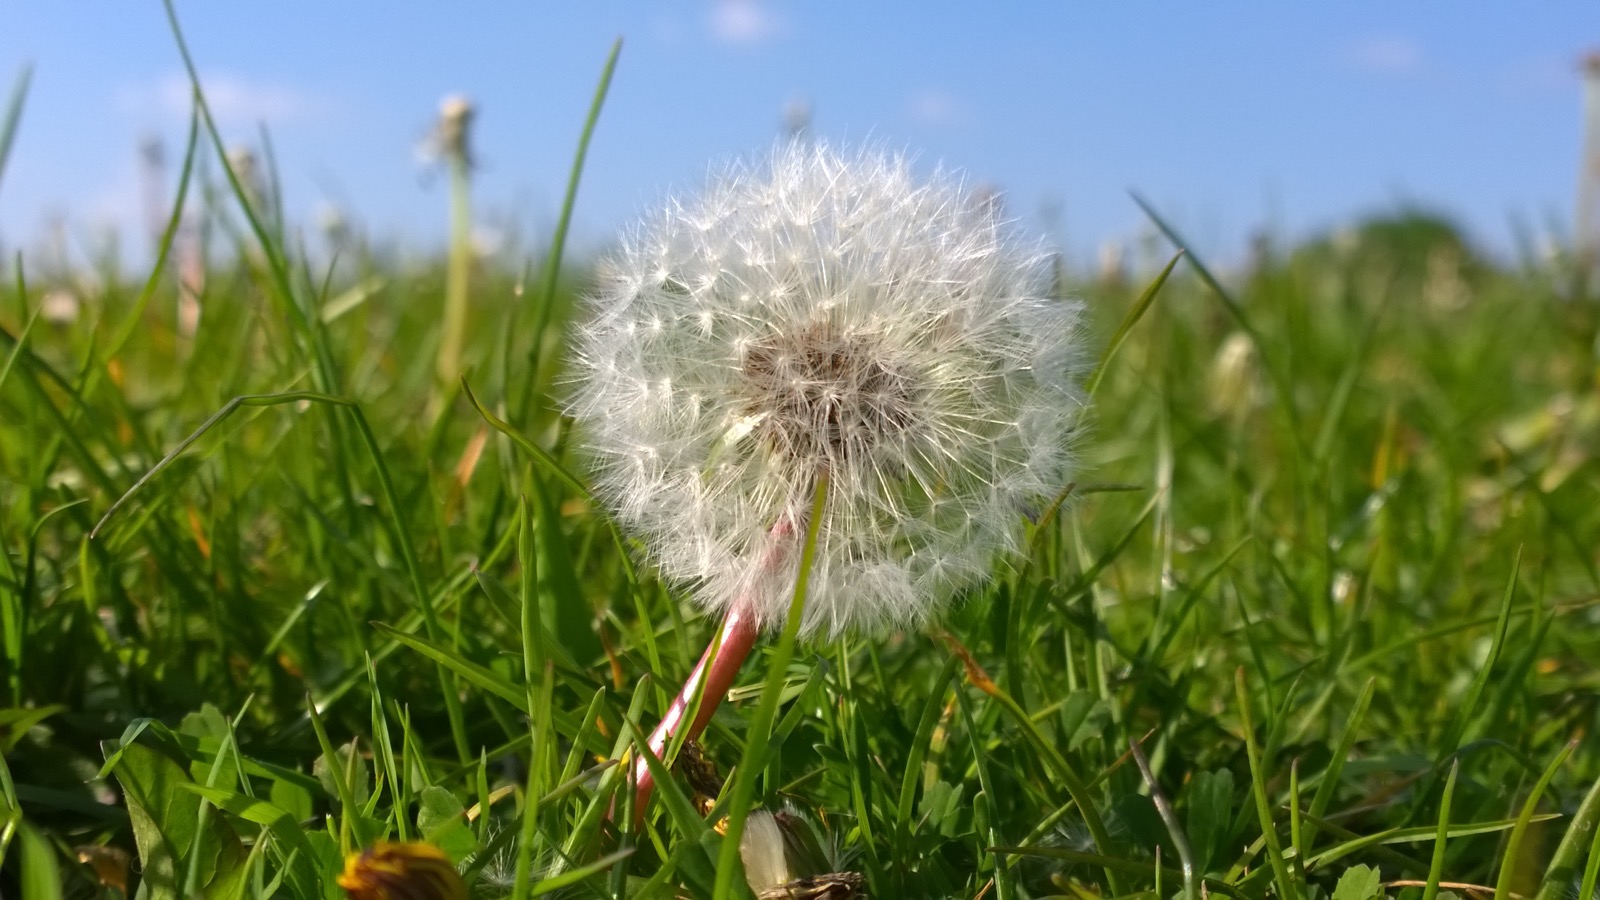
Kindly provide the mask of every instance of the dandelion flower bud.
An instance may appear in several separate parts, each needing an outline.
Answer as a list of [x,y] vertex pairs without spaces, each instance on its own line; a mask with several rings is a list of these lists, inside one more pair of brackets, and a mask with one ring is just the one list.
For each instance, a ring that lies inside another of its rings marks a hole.
[[875,151],[849,155],[825,146],[793,142],[780,146],[764,164],[738,165],[715,177],[701,194],[671,202],[652,216],[605,262],[573,360],[577,384],[571,407],[597,465],[596,488],[625,526],[641,536],[666,577],[691,584],[699,604],[723,613],[739,610],[767,629],[781,624],[787,614],[817,478],[826,472],[829,483],[803,622],[807,634],[912,625],[991,571],[996,556],[1017,550],[1025,514],[1060,493],[1069,477],[1070,441],[1085,400],[1078,385],[1078,305],[1050,297],[1051,271],[1047,249],[1014,233],[997,210],[946,172],[919,181],[904,158]]

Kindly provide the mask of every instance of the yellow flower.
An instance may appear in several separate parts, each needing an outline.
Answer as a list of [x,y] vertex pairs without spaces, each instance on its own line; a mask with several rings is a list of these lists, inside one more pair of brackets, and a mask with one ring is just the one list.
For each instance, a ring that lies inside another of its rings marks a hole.
[[438,848],[428,844],[379,841],[363,851],[349,856],[338,882],[351,900],[468,900],[467,888],[448,857]]

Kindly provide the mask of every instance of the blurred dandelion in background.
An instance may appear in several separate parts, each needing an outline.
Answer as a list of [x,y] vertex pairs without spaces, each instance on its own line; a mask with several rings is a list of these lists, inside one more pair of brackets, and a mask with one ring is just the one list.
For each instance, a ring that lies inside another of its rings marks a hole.
[[1580,272],[1591,278],[1600,270],[1600,48],[1587,53],[1580,61],[1579,68],[1583,78],[1583,135],[1576,209],[1576,243]]
[[470,137],[471,128],[476,116],[476,107],[470,99],[461,95],[449,95],[441,101],[438,123],[430,140],[432,152],[449,167],[451,188],[450,213],[450,250],[436,370],[439,387],[433,399],[435,414],[446,402],[446,396],[454,387],[454,381],[460,374],[467,331],[472,253],[471,176],[475,166]]

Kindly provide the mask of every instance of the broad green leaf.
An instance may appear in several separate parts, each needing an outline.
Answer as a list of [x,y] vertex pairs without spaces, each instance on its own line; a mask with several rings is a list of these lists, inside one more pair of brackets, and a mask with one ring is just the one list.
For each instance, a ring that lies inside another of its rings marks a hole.
[[1332,894],[1332,900],[1369,900],[1382,896],[1381,876],[1377,869],[1362,865],[1357,865],[1346,870],[1341,876]]
[[313,850],[310,839],[326,833],[319,832],[306,833],[290,814],[270,803],[233,792],[186,783],[181,785],[182,791],[197,799],[202,798],[230,814],[262,826],[293,857],[288,867],[287,879],[301,896],[318,896],[326,873],[320,870],[325,862],[324,855]]
[[31,900],[62,900],[61,876],[57,854],[48,841],[31,826],[25,822],[20,825],[20,860],[22,872],[21,881],[22,896]]
[[454,863],[458,864],[477,849],[477,841],[466,822],[463,805],[453,792],[443,787],[435,785],[423,789],[418,796],[419,806],[416,823],[423,840],[440,848]]
[[1188,789],[1185,829],[1190,841],[1196,867],[1203,873],[1211,871],[1216,863],[1222,862],[1218,857],[1230,838],[1233,810],[1234,779],[1231,770],[1224,769],[1215,771],[1202,771],[1194,776]]
[[276,779],[271,782],[268,795],[271,803],[284,811],[296,820],[303,821],[309,820],[313,814],[313,794],[298,782]]
[[[313,766],[313,771],[328,795],[334,797],[340,796],[336,778],[344,778],[352,793],[351,801],[358,811],[370,799],[373,786],[368,762],[354,740],[337,748],[336,757],[331,759],[325,754],[317,758]],[[345,810],[347,814],[356,810]]]
[[150,900],[181,900],[181,884],[189,853],[199,853],[199,883],[229,885],[243,875],[245,852],[232,826],[214,818],[204,834],[195,835],[200,802],[199,789],[177,761],[154,749],[137,743],[123,747],[114,773],[124,793],[141,862],[144,882]]

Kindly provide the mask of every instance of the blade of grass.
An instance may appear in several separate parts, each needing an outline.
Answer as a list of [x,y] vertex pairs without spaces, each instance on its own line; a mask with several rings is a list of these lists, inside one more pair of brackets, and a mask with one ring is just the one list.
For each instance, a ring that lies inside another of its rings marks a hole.
[[518,404],[515,419],[526,422],[540,366],[540,341],[548,328],[566,242],[587,153],[617,65],[623,43],[619,36],[613,44],[604,66],[587,114],[569,175],[561,210],[553,233],[547,258],[540,275],[535,324],[532,334],[536,336],[529,353],[527,377],[523,378],[523,390]]
[[0,185],[4,182],[3,178],[11,149],[18,131],[32,76],[32,64],[25,64],[19,72],[7,103],[4,119],[0,123]]
[[[489,425],[510,439],[515,445],[529,454],[561,482],[571,489],[592,508],[600,505],[586,485],[570,472],[546,450],[531,441],[510,424],[491,413],[476,397],[464,377],[461,382],[463,391],[474,408]],[[638,578],[626,541],[612,518],[607,516],[604,520],[619,551],[618,558],[631,591],[636,597],[640,594]]]
[[1269,861],[1280,898],[1297,900],[1299,893],[1297,885],[1291,877],[1282,852],[1281,843],[1272,818],[1272,803],[1266,792],[1264,763],[1256,740],[1249,691],[1244,667],[1240,666],[1235,673],[1236,698],[1239,705],[1245,742],[1251,773],[1252,791]]
[[493,414],[479,401],[464,376],[460,382],[462,390],[473,407],[488,424],[512,440],[514,444],[525,451],[562,482],[591,505],[596,502],[586,485],[570,472],[546,450],[531,441],[511,424]]
[[[1364,835],[1359,835],[1328,820],[1320,820],[1319,826],[1340,838],[1341,842],[1311,856],[1306,863],[1307,871],[1315,871],[1349,855],[1364,850],[1376,850],[1390,844],[1409,843],[1436,840],[1438,835],[1437,825],[1392,828]],[[1517,819],[1505,819],[1451,826],[1446,836],[1451,839],[1467,836],[1503,832],[1515,828]],[[1425,876],[1431,866],[1391,851],[1383,858],[1406,870]],[[1531,824],[1560,818],[1557,813],[1533,815],[1530,819]]]
[[[1596,779],[1576,811],[1551,859],[1536,900],[1562,900],[1571,883],[1579,873],[1579,866],[1586,848],[1600,837],[1600,779]],[[1590,869],[1600,857],[1600,848],[1590,851]],[[1592,893],[1579,892],[1578,897],[1592,897]]]
[[1578,897],[1594,897],[1597,881],[1600,877],[1600,829],[1597,829],[1591,842],[1589,848],[1588,860],[1585,867]]
[[[562,846],[562,855],[566,858],[577,858],[596,836],[608,818],[628,771],[628,766],[614,765],[605,771],[587,805],[574,816],[576,820]],[[625,713],[619,716],[607,707],[603,710],[601,722],[615,727],[616,737],[610,750],[603,758],[620,761],[638,735],[645,734],[632,725],[639,721],[650,695],[650,679],[647,675],[641,679]],[[625,796],[622,803],[632,803],[632,796]],[[604,718],[604,712],[612,712],[609,719]],[[606,690],[602,687],[600,696],[604,696]],[[631,795],[632,791],[625,791],[621,794]]]
[[1494,900],[1508,900],[1512,895],[1512,888],[1516,877],[1521,847],[1540,800],[1556,773],[1579,744],[1579,739],[1573,738],[1548,765],[1528,795],[1507,840],[1501,859],[1499,874],[1496,881]]
[[409,808],[410,799],[401,781],[399,767],[396,761],[390,729],[376,670],[371,655],[367,654],[365,659],[369,685],[370,698],[371,738],[375,767],[382,772],[389,787],[393,810],[397,812],[393,817],[398,840],[404,842],[411,840],[411,825],[408,816],[398,813]]
[[1452,764],[1441,798],[1437,830],[1433,854],[1422,900],[1436,900],[1440,887],[1446,856],[1451,805],[1459,769],[1459,760]]
[[[430,592],[421,573],[420,563],[401,511],[404,507],[376,437],[360,405],[350,399],[314,392],[299,391],[235,397],[182,440],[113,503],[89,532],[92,541],[108,521],[146,485],[169,467],[188,449],[213,428],[227,420],[240,409],[277,406],[302,401],[323,404],[345,411],[353,421],[356,431],[370,458],[389,512],[395,542],[430,637],[437,641],[444,632]],[[465,765],[471,760],[466,744],[464,721],[454,679],[443,666],[439,669],[441,690],[455,745],[461,763]]]
[[834,656],[838,678],[838,689],[841,699],[838,705],[838,727],[835,732],[839,736],[849,777],[849,804],[854,814],[868,876],[873,883],[880,883],[884,872],[873,816],[874,789],[872,759],[860,704],[854,701],[856,694],[849,654],[844,639],[834,641]]
[[526,785],[526,793],[516,854],[513,900],[525,900],[535,893],[530,890],[535,846],[538,835],[538,819],[541,808],[540,795],[545,791],[544,774],[549,768],[549,755],[554,752],[554,735],[551,725],[552,698],[555,682],[551,664],[547,660],[542,667],[542,677],[529,681],[527,689],[532,735],[532,757],[529,764]]
[[799,571],[785,626],[770,662],[770,667],[756,712],[751,721],[745,746],[734,774],[727,807],[723,846],[718,857],[714,900],[723,900],[745,892],[744,871],[739,851],[745,821],[753,801],[757,776],[768,746],[788,666],[800,628],[818,536],[825,507],[829,479],[825,471],[818,476],[799,564]]
[[[955,694],[955,706],[972,755],[972,767],[977,776],[980,792],[991,797],[995,788],[995,780],[989,760],[989,749],[987,741],[992,729],[982,729],[975,724],[972,709],[973,701],[964,690],[957,690]],[[993,881],[998,896],[1014,895],[1015,876],[1005,862],[996,860],[994,867]],[[976,851],[987,852],[983,844],[995,844],[1000,834],[997,824],[990,819],[986,827],[978,827],[974,837]]]
[[[28,314],[22,328],[14,340],[12,348],[6,356],[4,364],[0,366],[0,388],[3,388],[16,362],[22,354],[35,325],[40,317],[42,310],[42,305]],[[25,288],[19,285],[17,289],[19,295],[25,296],[26,292]],[[18,270],[20,276],[22,269],[19,259]]]
[[1254,345],[1263,362],[1290,427],[1291,433],[1298,447],[1305,440],[1300,433],[1299,416],[1291,383],[1279,364],[1275,353],[1269,353],[1269,343],[1241,306],[1193,251],[1191,246],[1139,193],[1133,193],[1132,198],[1163,234],[1176,246],[1185,252],[1189,263],[1207,286],[1214,292],[1238,325]]
[[609,869],[632,856],[635,851],[631,848],[626,848],[606,855],[588,864],[536,882],[529,886],[527,896],[538,896],[555,892],[563,888],[575,885]]
[[1305,831],[1304,848],[1308,855],[1314,847],[1317,831],[1316,821],[1323,818],[1326,809],[1338,788],[1344,765],[1349,756],[1376,689],[1376,678],[1369,678],[1351,711],[1334,752],[1313,797],[1309,811],[1311,821]]
[[1444,761],[1457,751],[1460,742],[1477,710],[1478,702],[1487,686],[1500,656],[1505,646],[1521,562],[1522,547],[1516,551],[1502,597],[1502,602],[1494,628],[1492,641],[1487,658],[1477,668],[1477,672],[1460,704],[1456,706],[1456,714],[1449,729],[1443,735],[1436,753],[1436,766],[1442,768]]
[[1144,290],[1118,326],[1090,377],[1085,382],[1085,393],[1094,396],[1110,363],[1134,327],[1148,310],[1179,260],[1183,257],[1186,251],[1181,248]]
[[[711,871],[730,837],[720,836],[707,825],[683,789],[671,776],[668,767],[651,749],[647,738],[634,719],[629,718],[625,730],[657,788],[656,794],[668,812],[668,819],[684,838],[671,857],[673,867],[681,866],[684,876],[704,891],[714,890],[715,878]],[[625,807],[617,820],[624,822],[639,821],[638,814]],[[749,893],[742,878],[733,886],[741,897],[748,897]],[[634,803],[633,791],[623,791],[626,805]],[[654,826],[646,825],[653,840],[658,840]],[[738,846],[737,840],[732,838],[734,847]]]
[[359,807],[355,800],[354,788],[349,779],[349,773],[339,765],[339,756],[327,733],[326,729],[311,697],[306,695],[306,708],[340,803],[339,828],[340,851],[346,856],[355,849],[366,846],[370,837],[365,832]]
[[[1514,556],[1494,628],[1493,637],[1487,658],[1479,665],[1466,693],[1458,706],[1450,727],[1441,737],[1432,771],[1415,796],[1421,798],[1429,797],[1442,776],[1443,764],[1459,751],[1461,741],[1477,712],[1479,702],[1488,684],[1494,669],[1505,647],[1521,563],[1523,548],[1519,545]],[[1424,806],[1418,802],[1404,821],[1408,825]]]
[[[945,641],[965,665],[968,681],[995,700],[1018,725],[1049,768],[1062,783],[1077,806],[1098,850],[1108,855],[1113,846],[1103,820],[1090,795],[1088,786],[1056,746],[1045,738],[1029,714],[991,678],[967,649],[947,632]],[[1115,869],[1108,867],[1105,871],[1112,895],[1121,895],[1122,889]]]
[[951,656],[930,686],[914,737],[910,745],[896,811],[896,843],[903,846],[910,841],[910,826],[916,789],[922,778],[922,763],[944,705],[944,696],[950,680],[954,676],[959,663],[957,657]]
[[1143,654],[1146,664],[1155,665],[1163,659],[1172,641],[1176,637],[1189,613],[1193,609],[1213,580],[1228,568],[1234,558],[1254,539],[1250,536],[1246,536],[1237,542],[1223,554],[1220,560],[1191,584],[1184,587],[1184,597],[1169,615],[1166,605],[1159,609],[1150,629],[1146,646],[1150,648]]
[[528,712],[531,718],[535,712],[536,687],[540,673],[547,679],[552,678],[544,647],[544,632],[537,589],[538,574],[537,553],[534,544],[535,516],[529,499],[525,495],[519,498],[518,515],[518,556],[520,573],[519,586],[521,644],[525,682],[528,688]]
[[[1154,878],[1157,868],[1153,861],[1120,858],[1054,846],[1038,846],[1034,847],[991,847],[988,852],[999,854],[1054,859],[1111,869],[1124,873]],[[1200,880],[1207,891],[1242,900],[1247,896],[1236,887],[1218,879],[1206,878]],[[1176,869],[1161,867],[1163,877],[1181,881],[1182,873]]]
[[1306,880],[1304,864],[1306,846],[1302,826],[1302,809],[1300,804],[1299,760],[1298,756],[1291,763],[1289,783],[1289,795],[1288,810],[1290,818],[1290,846],[1293,852],[1294,877],[1303,884]]

